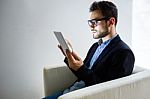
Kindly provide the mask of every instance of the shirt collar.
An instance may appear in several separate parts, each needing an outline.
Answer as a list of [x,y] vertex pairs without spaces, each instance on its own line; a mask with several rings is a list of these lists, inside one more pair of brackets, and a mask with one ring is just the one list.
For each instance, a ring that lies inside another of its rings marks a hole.
[[99,46],[101,44],[105,44],[115,38],[118,34],[116,33],[114,36],[108,39],[103,40],[103,38],[100,38],[98,42]]

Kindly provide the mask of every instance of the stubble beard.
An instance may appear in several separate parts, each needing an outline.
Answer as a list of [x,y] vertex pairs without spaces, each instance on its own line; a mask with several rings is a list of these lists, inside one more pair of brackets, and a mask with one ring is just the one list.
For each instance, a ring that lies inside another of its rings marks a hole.
[[106,30],[102,32],[98,31],[95,31],[95,33],[93,33],[93,38],[96,39],[102,38],[108,35],[109,33],[107,27]]

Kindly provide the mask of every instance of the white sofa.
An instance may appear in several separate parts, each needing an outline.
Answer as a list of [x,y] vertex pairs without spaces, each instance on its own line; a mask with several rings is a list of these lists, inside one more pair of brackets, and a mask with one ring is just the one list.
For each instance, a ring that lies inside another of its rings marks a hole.
[[[83,88],[75,91],[70,92],[61,96],[57,98],[60,99],[150,99],[150,70],[135,66],[132,75],[106,82]],[[46,66],[43,70],[44,82],[45,96],[50,95],[54,93],[62,90],[68,87],[69,86],[77,79],[68,68],[67,66]]]

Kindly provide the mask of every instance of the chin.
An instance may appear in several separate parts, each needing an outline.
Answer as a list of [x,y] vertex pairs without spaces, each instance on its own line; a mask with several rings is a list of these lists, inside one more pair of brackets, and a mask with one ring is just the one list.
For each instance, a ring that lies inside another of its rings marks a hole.
[[94,33],[96,34],[93,34],[93,38],[95,39],[99,39],[100,38],[98,34]]

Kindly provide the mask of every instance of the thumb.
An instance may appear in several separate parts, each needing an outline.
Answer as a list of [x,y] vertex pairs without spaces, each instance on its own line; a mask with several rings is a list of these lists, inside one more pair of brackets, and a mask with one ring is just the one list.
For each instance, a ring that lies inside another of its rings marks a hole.
[[81,58],[74,52],[72,52],[73,55],[76,60],[81,60]]
[[74,57],[73,57],[71,52],[67,49],[66,50],[66,55],[69,61],[74,61],[75,60]]

